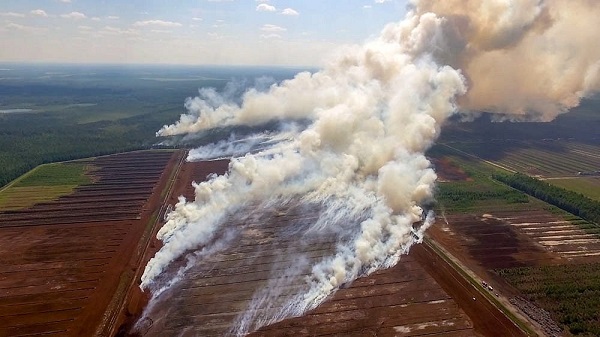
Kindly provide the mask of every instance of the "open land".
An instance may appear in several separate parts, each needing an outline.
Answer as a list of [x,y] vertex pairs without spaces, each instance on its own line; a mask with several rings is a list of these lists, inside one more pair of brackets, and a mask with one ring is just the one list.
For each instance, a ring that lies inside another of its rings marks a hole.
[[81,336],[104,335],[113,322],[115,311],[133,279],[134,272],[139,267],[140,245],[144,239],[148,240],[147,227],[153,225],[157,210],[161,206],[160,193],[166,186],[168,173],[176,167],[181,159],[182,153],[170,151],[148,151],[127,153],[91,159],[79,162],[97,168],[89,174],[92,182],[80,185],[70,194],[26,208],[0,212],[0,260],[3,266],[0,272],[0,336]]
[[[264,327],[250,335],[255,336],[277,336],[293,334],[301,336],[341,335],[348,336],[424,336],[433,334],[443,336],[487,336],[526,335],[476,288],[427,245],[418,245],[394,267],[360,279],[339,291],[319,307],[300,317],[287,319]],[[277,257],[295,256],[293,250],[306,251],[302,244],[290,240],[289,227],[301,225],[302,221],[314,215],[293,204],[288,209],[275,210],[259,219],[240,223],[231,223],[241,234],[230,242],[226,248],[203,260],[197,261],[195,266],[187,272],[188,277],[176,285],[145,314],[131,334],[147,336],[222,336],[236,328],[236,319],[243,314],[254,295],[266,286],[271,275],[286,272],[286,262]],[[180,172],[180,178],[173,191],[173,197],[180,194],[192,198],[191,181],[202,181],[209,172],[221,172],[227,168],[226,161],[185,163]],[[131,319],[140,314],[148,298],[137,289],[132,289],[130,304],[120,334],[125,336],[133,323]],[[334,250],[334,244],[325,236],[308,249],[310,258],[315,261]],[[298,284],[277,295],[270,310],[278,311],[277,303],[288,299],[301,289],[302,284]],[[159,248],[157,242],[148,253]]]
[[[506,142],[498,140],[486,142],[456,142],[444,143],[431,151],[441,180],[438,219],[428,233],[431,237],[469,270],[473,272],[472,276],[492,286],[494,293],[516,314],[526,318],[546,335],[594,335],[598,330],[598,312],[600,308],[596,300],[587,301],[588,295],[597,291],[597,285],[584,282],[572,292],[576,277],[594,280],[600,276],[597,270],[600,263],[600,227],[532,197],[516,199],[500,192],[508,187],[492,179],[493,172],[521,172],[593,198],[599,191],[594,184],[582,185],[596,178],[577,173],[597,170],[600,165],[599,157],[600,147],[593,143],[578,143],[568,139],[549,142],[539,141]],[[467,177],[456,175],[457,166],[467,173]],[[482,190],[488,191],[471,200],[464,195],[480,194]],[[586,297],[578,303],[575,299],[579,296]],[[495,151],[500,144],[506,148]],[[453,165],[438,165],[445,162]]]
[[[491,178],[494,172],[520,172],[599,200],[600,138],[599,99],[594,97],[551,123],[491,123],[483,118],[470,123],[453,123],[445,128],[440,143],[429,154],[439,176],[437,220],[423,245],[418,245],[394,267],[360,279],[338,291],[322,305],[300,317],[287,319],[254,331],[253,336],[312,335],[367,336],[419,336],[598,335],[599,323],[598,283],[587,281],[600,280],[600,227],[511,188]],[[184,152],[144,151],[45,165],[0,190],[0,336],[126,336],[148,302],[149,293],[142,293],[137,285],[144,266],[161,245],[154,237],[169,206],[175,204],[179,195],[193,198],[192,181],[203,181],[209,173],[223,173],[227,168],[227,161],[184,163]],[[262,76],[265,71],[279,80],[292,75],[296,70],[234,69],[123,69],[101,66],[91,69],[59,69],[65,76],[39,76],[47,71],[44,67],[24,67],[0,82],[0,121],[4,131],[0,141],[0,185],[4,185],[39,164],[151,147],[155,143],[154,132],[164,124],[175,120],[182,111],[182,97],[195,95],[198,87],[223,88],[227,80]],[[142,320],[135,333],[149,336],[180,335],[221,335],[232,328],[236,318],[267,280],[271,270],[286,270],[277,258],[280,252],[296,249],[285,233],[291,222],[311,218],[309,212],[292,205],[255,220],[268,224],[257,229],[251,221],[228,224],[244,233],[206,262],[189,271],[192,277],[179,285],[180,289]],[[333,243],[324,238],[310,252],[314,261],[331,252]],[[282,298],[295,294],[293,286]]]
[[[182,152],[150,151],[128,153],[87,160],[77,164],[93,165],[96,170],[87,173],[91,181],[75,188],[73,193],[26,208],[2,212],[2,237],[5,242],[0,257],[6,267],[3,271],[0,313],[2,321],[1,335],[49,335],[66,336],[122,334],[133,316],[145,305],[147,299],[135,282],[147,260],[158,247],[158,242],[149,238],[158,228],[154,222],[179,195],[192,196],[191,180],[201,181],[210,173],[222,173],[227,167],[227,161],[181,164]],[[489,305],[476,289],[463,290],[458,277],[450,277],[439,270],[442,260],[432,260],[432,252],[422,247],[416,247],[413,254],[406,257],[395,267],[359,280],[307,315],[264,328],[254,334],[270,336],[297,330],[300,335],[329,334],[358,335],[369,331],[391,336],[399,334],[416,336],[434,333],[449,336],[489,335],[490,327],[506,324],[506,329],[515,329],[511,322],[486,323],[486,319],[494,320],[503,318],[473,313],[482,312],[478,307]],[[169,311],[170,319],[161,326],[159,320],[148,329],[147,335],[179,334],[194,319],[192,334],[220,335],[239,311],[269,274],[269,262],[282,246],[275,244],[259,250],[261,239],[250,226],[247,231],[253,234],[234,249],[216,257],[224,259],[217,268],[203,272],[201,279],[191,278],[183,295],[176,297],[178,311]],[[276,235],[278,226],[304,214],[289,210],[288,215],[274,218],[280,223],[269,228],[262,239]],[[323,242],[323,246],[315,248],[315,259],[331,248],[331,243]],[[224,324],[213,324],[220,319]]]

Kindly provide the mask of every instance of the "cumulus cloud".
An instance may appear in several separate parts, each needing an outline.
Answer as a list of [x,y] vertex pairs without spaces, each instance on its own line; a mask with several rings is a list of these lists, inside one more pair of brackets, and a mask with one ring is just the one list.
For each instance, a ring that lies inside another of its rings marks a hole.
[[30,11],[30,14],[34,16],[43,17],[48,17],[48,15],[44,10],[40,9],[38,9]]
[[121,17],[117,16],[107,16],[106,18],[110,20],[117,20]]
[[287,30],[286,28],[279,26],[271,24],[264,24],[260,29],[261,31],[268,32],[283,32]]
[[78,20],[87,18],[87,17],[84,13],[73,11],[73,12],[66,14],[59,15],[63,18],[69,19],[73,19]]
[[0,16],[7,17],[21,18],[25,17],[25,15],[21,13],[9,12],[2,12],[4,13],[0,13]]
[[281,38],[281,35],[274,33],[270,33],[272,34],[262,34],[260,37],[263,39],[277,39]]
[[117,27],[109,26],[105,26],[100,30],[100,34],[105,35],[112,35],[110,36],[121,35],[132,36],[139,35],[139,31],[138,31],[134,29],[125,29]]
[[286,8],[282,10],[281,14],[291,16],[298,16],[299,14],[300,13],[291,8]]
[[265,3],[261,3],[256,7],[256,11],[263,12],[272,12],[276,11],[276,8],[273,6],[269,5]]
[[169,21],[157,20],[147,20],[143,21],[138,21],[133,24],[133,26],[139,27],[148,26],[171,27],[181,27],[182,25],[181,23]]
[[4,27],[7,29],[16,30],[31,33],[42,32],[47,30],[46,28],[42,28],[33,26],[30,26],[13,23],[11,23],[13,22],[9,23]]

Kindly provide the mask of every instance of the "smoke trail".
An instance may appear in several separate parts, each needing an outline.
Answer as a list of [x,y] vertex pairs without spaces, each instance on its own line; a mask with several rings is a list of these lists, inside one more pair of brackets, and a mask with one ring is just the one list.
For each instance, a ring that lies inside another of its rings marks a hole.
[[264,133],[254,134],[240,138],[233,134],[226,140],[222,140],[218,142],[198,147],[194,149],[190,150],[187,160],[193,162],[198,161],[220,159],[243,156],[248,153],[263,151],[276,145],[286,141],[292,138],[293,134],[284,132],[273,134],[274,133],[262,132]]
[[[432,198],[436,176],[424,154],[438,136],[445,121],[458,112],[457,101],[465,114],[483,110],[496,113],[498,119],[548,121],[600,88],[600,40],[593,24],[600,13],[600,5],[593,1],[541,0],[439,1],[413,1],[413,8],[402,22],[387,24],[378,38],[359,46],[353,46],[341,51],[319,73],[304,72],[265,91],[249,89],[238,103],[219,99],[211,92],[191,101],[190,112],[173,125],[164,126],[157,134],[166,136],[235,125],[258,125],[272,120],[303,119],[311,121],[304,129],[293,132],[289,138],[262,151],[233,159],[228,173],[196,185],[196,200],[179,202],[158,235],[165,244],[145,268],[141,288],[152,288],[166,266],[179,256],[210,245],[216,232],[237,212],[249,205],[283,205],[292,200],[320,207],[319,217],[300,236],[313,232],[328,232],[338,241],[334,253],[310,266],[305,291],[288,301],[281,316],[259,317],[257,309],[271,298],[259,294],[247,314],[240,318],[240,327],[235,333],[241,334],[289,315],[298,315],[316,306],[338,288],[360,276],[393,265],[431,223],[432,214],[426,216],[420,206]],[[414,223],[424,219],[424,223],[415,235]],[[280,278],[271,283],[281,287]]]

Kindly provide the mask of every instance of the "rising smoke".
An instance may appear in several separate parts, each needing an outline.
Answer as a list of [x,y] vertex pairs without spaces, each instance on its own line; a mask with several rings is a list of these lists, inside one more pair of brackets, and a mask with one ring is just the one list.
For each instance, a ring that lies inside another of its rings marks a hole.
[[[488,0],[412,1],[411,10],[401,22],[388,24],[377,38],[362,45],[344,48],[318,73],[303,72],[264,91],[250,89],[244,93],[241,102],[231,102],[215,96],[193,99],[188,107],[191,112],[172,125],[165,126],[157,133],[162,136],[190,133],[223,126],[258,125],[273,120],[303,119],[311,121],[306,128],[288,134],[260,151],[232,159],[228,173],[195,186],[196,199],[178,203],[157,236],[165,244],[146,267],[141,287],[154,289],[156,280],[171,262],[182,255],[210,246],[215,232],[236,212],[250,204],[257,205],[284,203],[292,199],[320,207],[320,215],[306,231],[326,231],[331,228],[342,229],[334,254],[311,266],[306,291],[290,300],[282,317],[297,315],[316,306],[337,289],[358,277],[395,264],[414,241],[415,223],[423,219],[422,233],[433,218],[420,207],[432,199],[436,176],[424,154],[439,135],[444,122],[452,115],[492,111],[498,120],[551,120],[600,88],[600,33],[593,24],[600,15],[600,3],[593,0]],[[273,321],[262,317],[262,324],[248,324],[257,317],[246,314],[241,334]],[[202,148],[213,156],[219,153],[218,144],[212,148]]]

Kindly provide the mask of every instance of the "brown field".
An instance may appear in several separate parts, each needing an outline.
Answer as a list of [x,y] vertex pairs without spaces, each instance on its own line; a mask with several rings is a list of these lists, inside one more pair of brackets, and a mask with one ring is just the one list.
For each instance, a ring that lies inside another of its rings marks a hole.
[[438,176],[438,181],[441,182],[457,181],[472,180],[465,171],[448,157],[444,157],[440,158],[429,158],[435,168]]
[[[396,266],[357,280],[350,286],[339,291],[319,307],[300,317],[287,319],[254,332],[250,336],[319,336],[323,335],[352,336],[475,336],[525,335],[475,288],[426,245],[418,246]],[[226,249],[200,261],[187,272],[187,276],[156,303],[138,324],[138,329],[130,330],[134,320],[148,300],[148,294],[141,293],[137,288],[132,289],[128,307],[123,316],[119,335],[152,336],[223,336],[230,332],[236,319],[247,307],[254,293],[265,286],[273,272],[287,270],[282,257],[294,256],[294,250],[307,251],[310,259],[314,262],[334,250],[334,243],[323,237],[308,249],[289,237],[287,228],[315,216],[300,207],[292,206],[288,209],[280,210],[255,221],[267,221],[268,225],[252,223],[234,223],[227,226],[237,226],[240,234]],[[192,180],[201,181],[211,172],[223,172],[227,167],[227,162],[184,163],[170,201],[180,194],[191,197],[193,191],[189,184]],[[277,297],[279,301],[294,294],[303,285],[295,284]],[[154,241],[146,260],[158,249],[159,242]],[[270,310],[278,310],[277,304]]]
[[13,211],[0,212],[0,308],[0,336],[80,336],[107,335],[120,302],[138,266],[140,255],[140,245],[147,227],[152,224],[153,213],[161,206],[160,193],[165,187],[168,174],[179,162],[183,152],[145,151],[127,153],[91,159],[89,163],[97,167],[92,184],[82,185],[71,194],[50,202],[37,204],[30,208]]
[[[113,155],[90,160],[95,167],[93,183],[81,186],[72,194],[22,210],[0,212],[0,260],[3,267],[0,273],[0,336],[101,336],[127,335],[148,301],[148,293],[142,293],[137,285],[144,266],[161,245],[154,237],[168,205],[175,204],[179,195],[193,198],[192,180],[202,181],[211,173],[222,173],[227,169],[228,161],[183,163],[183,152],[148,151]],[[360,279],[340,290],[319,307],[300,317],[287,319],[254,332],[251,336],[324,335],[353,336],[490,336],[525,335],[478,290],[429,246],[424,244],[417,246],[394,267]],[[240,227],[240,235],[224,250],[199,263],[167,298],[163,299],[140,324],[143,336],[221,336],[232,328],[235,319],[246,307],[256,290],[264,286],[273,272],[286,270],[284,257],[294,256],[294,250],[308,252],[309,259],[316,261],[333,250],[335,244],[325,236],[308,248],[299,244],[290,235],[289,229],[314,217],[306,208],[292,205],[287,209],[265,214],[253,221],[231,224]],[[293,284],[282,297],[292,295],[299,289]]]

